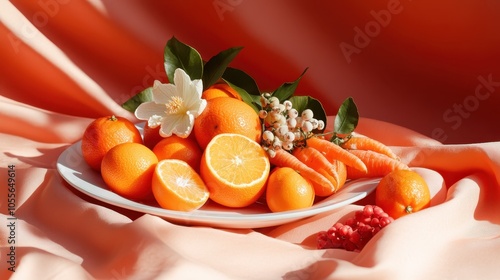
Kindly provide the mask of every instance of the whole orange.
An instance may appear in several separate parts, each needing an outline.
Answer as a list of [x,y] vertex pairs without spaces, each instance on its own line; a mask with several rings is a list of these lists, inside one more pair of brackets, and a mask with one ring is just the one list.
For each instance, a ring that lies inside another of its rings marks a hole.
[[314,201],[315,195],[314,189],[311,183],[292,168],[286,167],[276,167],[270,172],[266,190],[266,201],[269,208],[272,212],[277,212],[294,210],[306,208],[312,206]]
[[174,135],[164,138],[156,144],[152,150],[155,154],[159,161],[165,159],[176,159],[184,161],[190,165],[195,171],[199,172],[200,163],[203,152],[196,142],[192,137],[184,138]]
[[125,118],[113,116],[107,116],[105,117],[97,118],[89,124],[83,134],[81,145],[82,154],[85,161],[89,166],[95,170],[99,171],[101,167],[101,162],[105,154],[113,147],[119,144],[129,142],[142,143],[142,138],[140,132],[132,122]]
[[103,158],[101,166],[101,174],[104,181],[110,190],[126,198],[138,201],[152,198],[152,178],[155,167],[158,162],[156,155],[148,148],[142,144],[136,143],[122,143],[110,149]]
[[419,211],[428,207],[431,199],[429,188],[424,178],[416,172],[412,170],[395,170],[384,176],[377,186],[375,197],[376,204],[384,210],[388,214],[395,219]]
[[214,98],[207,101],[207,105],[203,112],[195,119],[193,130],[196,140],[201,148],[205,149],[208,144],[214,136],[224,133],[233,133],[246,136],[259,143],[262,132],[262,129],[259,116],[251,106],[240,100],[233,98]]
[[241,100],[242,100],[241,96],[232,87],[225,83],[218,83],[211,86],[202,93],[202,98],[208,100],[219,97],[228,97],[235,98]]

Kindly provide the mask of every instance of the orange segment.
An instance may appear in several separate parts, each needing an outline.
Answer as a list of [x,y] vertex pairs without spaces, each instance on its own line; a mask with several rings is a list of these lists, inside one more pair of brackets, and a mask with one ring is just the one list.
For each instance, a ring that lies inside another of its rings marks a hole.
[[270,167],[269,159],[261,146],[252,139],[242,135],[230,133],[224,133],[216,136],[210,141],[206,148],[202,157],[200,168],[201,175],[210,192],[210,198],[214,201],[222,205],[229,207],[245,207],[255,202],[262,194],[265,188],[265,184],[269,175]]
[[169,210],[186,211],[196,210],[205,204],[209,197],[209,192],[199,174],[185,162],[177,159],[166,159],[159,162],[156,167],[153,175],[152,184],[152,189],[154,197],[161,207]]

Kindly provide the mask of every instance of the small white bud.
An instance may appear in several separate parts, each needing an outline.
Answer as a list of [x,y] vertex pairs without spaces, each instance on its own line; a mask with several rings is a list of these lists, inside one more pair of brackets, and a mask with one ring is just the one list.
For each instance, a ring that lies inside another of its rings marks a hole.
[[287,121],[286,123],[286,117],[280,114],[278,120],[277,118],[277,122],[281,125],[286,125]]
[[323,120],[319,120],[318,123],[318,128],[319,130],[323,130],[325,128],[325,124]]
[[302,124],[302,130],[307,133],[307,132],[311,132],[313,130],[313,126],[311,122],[307,121],[304,121]]
[[284,134],[283,138],[285,141],[292,142],[295,140],[295,134],[292,132],[288,132]]
[[303,111],[301,115],[304,120],[311,120],[309,119],[313,118],[313,114],[312,110],[308,109],[307,109]]
[[292,150],[294,145],[293,146],[293,142],[283,142],[282,144],[282,148],[285,150],[289,151]]
[[266,108],[268,104],[268,100],[262,95],[260,98],[260,103],[262,108]]
[[313,129],[317,129],[318,127],[318,120],[317,120],[313,118],[308,121],[313,125]]
[[270,97],[269,100],[271,107],[272,108],[277,107],[280,103],[279,104],[279,100],[278,98],[273,96],[274,97]]
[[292,129],[296,127],[297,126],[297,122],[295,118],[289,118],[288,120],[287,118],[287,123],[288,127]]
[[288,126],[282,125],[280,125],[276,131],[276,134],[282,136],[286,134],[287,132],[288,134],[289,129],[288,131]]
[[288,117],[291,118],[297,118],[298,116],[299,115],[297,110],[293,108],[289,110],[288,111]]
[[275,138],[273,133],[271,131],[267,130],[265,131],[264,131],[262,136],[263,140],[270,142],[272,142],[274,139]]
[[275,150],[271,149],[268,149],[267,152],[268,153],[269,157],[273,158],[277,155],[276,154]]
[[281,148],[282,144],[282,141],[277,137],[275,137],[273,142],[272,145],[274,149],[278,149]]

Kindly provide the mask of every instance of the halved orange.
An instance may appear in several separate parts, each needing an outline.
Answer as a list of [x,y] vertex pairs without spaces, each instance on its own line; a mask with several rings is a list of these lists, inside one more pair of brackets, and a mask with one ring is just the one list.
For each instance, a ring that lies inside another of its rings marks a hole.
[[155,198],[159,205],[163,208],[171,210],[184,211],[192,211],[198,209],[205,204],[209,197],[209,193],[203,181],[197,172],[184,161],[175,159],[167,159],[159,161],[154,172],[152,180],[152,191]]
[[240,134],[228,133],[223,133],[214,137],[209,143],[204,151],[200,166],[200,174],[209,190],[211,199],[220,204],[229,207],[244,207],[253,203],[263,194],[270,169],[270,163],[266,153],[260,145],[254,140]]

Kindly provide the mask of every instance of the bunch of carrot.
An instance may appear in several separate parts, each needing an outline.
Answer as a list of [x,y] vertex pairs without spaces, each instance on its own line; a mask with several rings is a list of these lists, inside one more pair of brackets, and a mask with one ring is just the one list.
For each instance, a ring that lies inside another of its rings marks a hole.
[[353,136],[343,143],[338,145],[323,138],[313,136],[305,140],[304,145],[295,147],[291,152],[280,149],[276,151],[276,155],[270,158],[270,162],[275,166],[293,168],[305,178],[311,181],[317,196],[328,196],[338,191],[343,186],[347,179],[353,179],[371,177],[381,177],[396,169],[408,169],[408,166],[399,160],[389,147],[378,141],[372,138],[361,136]]

